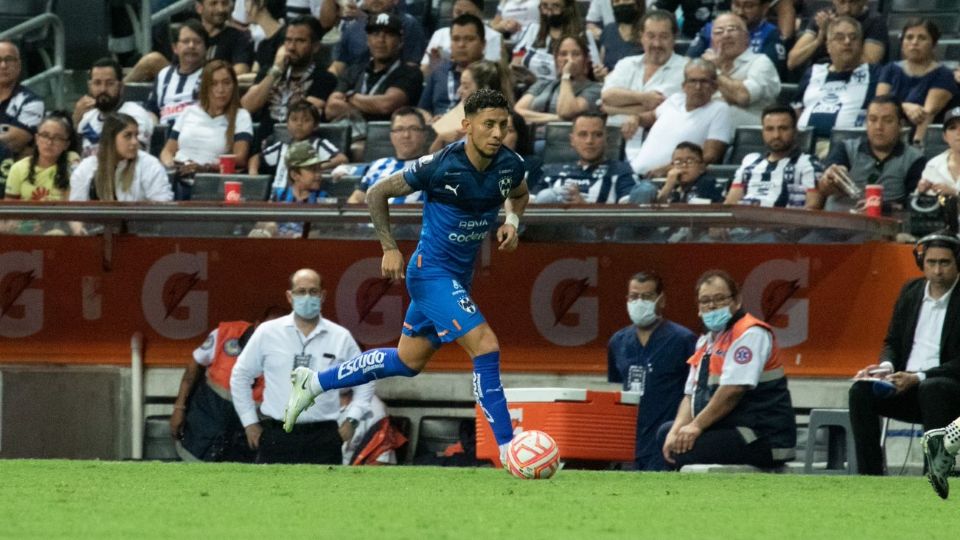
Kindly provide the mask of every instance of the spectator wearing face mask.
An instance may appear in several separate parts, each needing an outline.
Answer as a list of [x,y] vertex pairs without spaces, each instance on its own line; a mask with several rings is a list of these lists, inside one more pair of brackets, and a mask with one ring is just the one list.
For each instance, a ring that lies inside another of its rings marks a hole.
[[693,354],[696,338],[690,330],[663,317],[666,300],[661,277],[652,270],[636,273],[629,281],[625,307],[632,323],[614,334],[608,344],[608,382],[622,384],[625,391],[640,392],[640,401],[637,422],[635,460],[637,470],[659,471],[667,469],[655,436],[661,424],[672,420],[683,396],[684,385],[688,371],[687,359]]
[[539,7],[540,11],[540,21],[524,27],[516,37],[516,44],[513,49],[513,65],[527,68],[538,80],[556,81],[559,77],[553,54],[555,43],[565,36],[579,36],[583,34],[583,23],[575,0],[541,0]]

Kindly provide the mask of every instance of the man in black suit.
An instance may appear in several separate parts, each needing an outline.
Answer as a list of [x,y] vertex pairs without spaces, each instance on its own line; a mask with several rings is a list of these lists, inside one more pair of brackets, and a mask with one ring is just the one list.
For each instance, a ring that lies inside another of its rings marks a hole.
[[960,240],[953,232],[943,231],[925,237],[918,242],[914,250],[918,266],[922,269],[925,277],[912,280],[903,287],[896,303],[878,364],[870,365],[858,372],[849,392],[849,408],[860,474],[882,475],[884,471],[880,437],[879,417],[883,416],[907,422],[921,423],[926,430],[944,427],[960,414],[960,295],[953,294],[959,274]]

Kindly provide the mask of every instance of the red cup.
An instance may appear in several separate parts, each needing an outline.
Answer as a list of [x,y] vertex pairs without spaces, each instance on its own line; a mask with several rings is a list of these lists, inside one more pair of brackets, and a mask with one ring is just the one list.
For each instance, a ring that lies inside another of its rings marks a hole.
[[236,171],[236,156],[231,154],[220,155],[219,159],[220,173],[223,174],[234,174]]
[[227,203],[237,204],[241,202],[241,189],[242,183],[239,181],[224,181],[224,201]]
[[865,215],[872,217],[880,217],[882,214],[883,192],[883,186],[878,184],[870,184],[865,186]]

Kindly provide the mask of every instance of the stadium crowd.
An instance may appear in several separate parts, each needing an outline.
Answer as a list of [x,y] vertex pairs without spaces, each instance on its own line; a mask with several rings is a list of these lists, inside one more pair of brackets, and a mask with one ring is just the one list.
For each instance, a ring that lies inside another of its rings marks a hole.
[[[613,204],[743,204],[790,209],[858,210],[867,184],[882,184],[885,213],[908,210],[911,195],[960,192],[960,71],[952,58],[937,59],[938,42],[959,29],[939,27],[936,18],[912,17],[896,28],[866,0],[835,0],[817,10],[790,0],[672,1],[591,0],[586,15],[576,0],[501,0],[494,13],[482,0],[443,0],[450,14],[440,22],[418,17],[404,0],[298,2],[279,0],[195,0],[195,16],[163,28],[157,50],[139,58],[108,54],[88,67],[88,92],[67,111],[46,111],[42,99],[19,82],[26,76],[17,42],[0,41],[0,155],[4,198],[38,201],[189,201],[197,174],[222,171],[270,176],[269,200],[291,204],[323,203],[330,184],[361,176],[346,202],[360,204],[371,186],[463,135],[464,99],[479,88],[500,90],[514,108],[503,144],[523,156],[534,203]],[[664,287],[658,275],[640,273],[631,280],[627,306],[633,325],[611,340],[610,381],[630,386],[646,376],[628,356],[642,356],[651,339],[665,341],[671,350],[670,379],[646,391],[668,394],[660,411],[644,410],[638,467],[658,469],[689,461],[718,459],[693,442],[701,436],[719,446],[736,444],[741,461],[770,467],[793,449],[795,433],[789,399],[770,329],[741,309],[737,284],[724,273],[706,274],[698,285],[700,313],[726,314],[699,343],[687,329],[660,319]],[[312,271],[292,282],[287,295],[295,315],[263,323],[261,333],[247,334],[250,325],[222,326],[195,355],[197,365],[211,367],[227,332],[254,342],[250,351],[231,350],[243,369],[232,374],[234,404],[259,461],[289,461],[278,424],[286,373],[271,374],[256,354],[265,333],[319,318],[320,276]],[[872,403],[874,388],[859,383],[852,392],[862,473],[882,473],[873,445],[876,415],[897,415]],[[360,413],[338,421],[340,408],[367,411],[367,388],[351,404],[325,403],[322,418],[335,462],[341,459],[336,430],[344,441],[352,440]],[[950,295],[955,282],[959,242],[943,240],[925,247],[947,252],[931,263],[921,250],[917,264]],[[941,427],[958,413],[953,405],[927,414],[925,394],[943,374],[935,370],[926,377],[901,381],[927,427]],[[724,421],[739,400],[765,411],[755,433],[765,444],[761,457]],[[907,343],[888,352],[889,372],[938,367],[939,347],[931,337],[918,360]],[[198,375],[193,369],[178,399],[171,430],[179,438],[190,421],[187,398]],[[216,370],[212,399],[221,412],[230,397],[230,378]],[[951,297],[924,295],[921,279],[908,300],[944,311]],[[301,230],[280,224],[259,224],[257,236],[297,236]],[[752,372],[724,368],[724,362],[744,363],[755,353],[771,359]],[[371,147],[385,145],[373,133],[387,122],[390,146],[383,156],[369,160]],[[752,133],[763,151],[741,152],[738,145]],[[732,356],[710,351],[725,331]],[[127,88],[150,85],[146,99],[131,99]],[[714,357],[688,373],[685,362],[693,356]],[[207,442],[187,450],[201,458],[213,451]],[[417,191],[390,202],[418,203],[423,196]],[[250,388],[265,394],[260,418]],[[343,359],[358,352],[347,332]],[[710,165],[737,165],[725,178]],[[712,411],[710,432],[698,411]],[[748,387],[732,398],[725,386]],[[557,146],[573,150],[552,161]],[[81,224],[71,224],[69,232],[83,234]],[[253,382],[266,373],[265,390]],[[298,305],[312,298],[316,310]],[[268,428],[250,433],[259,420]]]
[[[462,99],[480,87],[501,89],[514,106],[509,146],[529,158],[527,182],[536,202],[600,203],[735,203],[774,207],[858,211],[866,184],[882,184],[885,213],[907,210],[918,185],[928,194],[957,192],[960,171],[948,158],[959,150],[960,89],[953,59],[937,59],[938,41],[955,36],[957,28],[940,28],[935,18],[914,17],[888,28],[892,18],[865,0],[812,4],[785,1],[665,2],[589,1],[559,1],[501,1],[495,10],[481,0],[440,1],[439,17],[424,17],[421,5],[398,0],[305,3],[280,0],[197,0],[187,17],[157,29],[156,50],[138,58],[116,44],[89,68],[88,91],[68,112],[45,111],[42,99],[19,83],[26,75],[16,42],[0,42],[1,156],[5,198],[31,200],[189,200],[196,174],[221,172],[221,156],[229,155],[235,174],[272,175],[268,199],[288,203],[327,202],[327,189],[343,178],[356,188],[335,190],[351,203],[363,203],[363,192],[378,179],[462,136]],[[290,142],[309,141],[319,157],[313,167],[324,180],[292,197],[293,179],[285,161]],[[389,130],[392,149],[367,151],[366,145],[383,146],[376,129]],[[127,150],[120,139],[132,132],[141,146],[138,153]],[[764,152],[743,152],[744,141],[763,142]],[[130,90],[149,84],[149,96]],[[397,202],[418,202],[416,194]],[[136,125],[135,133],[118,127]]]

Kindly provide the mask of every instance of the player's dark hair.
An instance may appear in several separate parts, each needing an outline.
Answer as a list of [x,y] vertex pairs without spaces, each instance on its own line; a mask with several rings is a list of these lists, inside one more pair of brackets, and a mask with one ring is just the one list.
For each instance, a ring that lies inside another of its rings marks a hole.
[[464,106],[464,111],[466,116],[474,116],[478,111],[489,108],[509,110],[509,103],[501,92],[491,89],[484,88],[476,91],[466,99]]
[[795,109],[787,105],[779,104],[775,104],[764,108],[761,114],[761,124],[767,116],[777,114],[783,114],[788,115],[791,119],[793,127],[796,127],[798,119]]
[[426,128],[426,122],[424,117],[420,110],[414,107],[409,106],[405,106],[398,109],[392,113],[390,121],[392,126],[393,121],[398,117],[405,116],[414,116],[416,117],[421,128]]
[[295,101],[288,106],[287,113],[288,118],[297,112],[305,112],[309,114],[314,121],[315,125],[319,125],[322,119],[319,110],[310,103],[304,99],[300,99]]
[[638,272],[631,277],[630,281],[635,281],[639,283],[643,283],[652,281],[655,285],[655,291],[658,295],[662,293],[663,288],[663,284],[661,276],[656,271],[649,270]]
[[293,19],[286,24],[288,29],[294,26],[305,26],[309,28],[311,35],[311,43],[316,43],[321,39],[324,33],[318,19],[307,15],[302,15]]
[[122,69],[119,63],[111,57],[104,57],[95,61],[92,65],[87,78],[92,78],[93,69],[98,68],[112,68],[118,81],[122,81]]
[[697,155],[700,160],[703,161],[703,151],[701,146],[695,143],[688,141],[684,141],[675,146],[674,152],[681,149],[689,151]]
[[481,42],[486,43],[484,25],[482,20],[474,15],[468,13],[460,15],[452,20],[451,25],[451,30],[453,26],[472,26],[474,27]]
[[738,285],[731,275],[724,270],[716,269],[705,271],[698,279],[694,291],[695,295],[699,295],[700,288],[706,283],[715,279],[719,279],[725,282],[733,297],[739,297],[740,290]]

